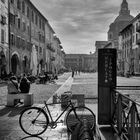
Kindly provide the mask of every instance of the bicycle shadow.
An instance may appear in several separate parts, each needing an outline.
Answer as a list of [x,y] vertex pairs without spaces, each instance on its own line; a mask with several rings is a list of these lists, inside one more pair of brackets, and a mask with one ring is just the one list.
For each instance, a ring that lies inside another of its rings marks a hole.
[[26,108],[22,106],[20,107],[8,107],[6,106],[0,109],[0,117],[7,115],[9,117],[13,117],[19,115],[23,109],[24,109]]
[[35,140],[46,140],[46,138],[44,139],[42,137],[38,136],[29,136],[25,137],[19,140],[33,140],[31,139]]

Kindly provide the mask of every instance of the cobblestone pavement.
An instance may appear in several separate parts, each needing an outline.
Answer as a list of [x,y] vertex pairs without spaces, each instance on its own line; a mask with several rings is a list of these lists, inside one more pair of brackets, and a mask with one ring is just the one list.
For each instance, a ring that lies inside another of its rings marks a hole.
[[[21,106],[14,108],[7,108],[4,106],[6,102],[7,87],[5,86],[1,86],[0,89],[0,97],[1,101],[0,112],[0,140],[61,140],[68,140],[66,130],[66,126],[62,124],[53,131],[49,128],[44,134],[39,137],[30,137],[20,130],[18,121],[21,110],[25,108]],[[92,73],[90,74],[86,73],[82,73],[79,75],[75,75],[72,82],[71,91],[75,94],[85,94],[85,96],[90,96],[97,97],[97,73]],[[34,105],[37,106],[41,104],[44,99],[48,99],[58,90],[61,85],[65,83],[65,82],[71,74],[72,73],[66,73],[66,74],[59,76],[59,80],[55,82],[57,83],[55,84],[48,84],[44,85],[40,84],[32,84],[31,89],[31,93],[32,91],[35,95],[35,100]],[[140,78],[138,77],[124,78],[126,77],[118,77],[117,81],[117,85],[135,85],[140,86]],[[96,102],[92,101],[89,107],[92,109],[95,114],[97,114],[97,99]],[[58,111],[56,107],[52,108],[56,111]]]

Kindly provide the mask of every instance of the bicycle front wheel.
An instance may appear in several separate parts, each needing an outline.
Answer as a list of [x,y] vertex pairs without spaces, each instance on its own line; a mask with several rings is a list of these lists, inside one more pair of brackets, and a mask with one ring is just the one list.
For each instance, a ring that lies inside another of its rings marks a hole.
[[32,136],[36,136],[42,134],[47,128],[49,121],[48,117],[44,110],[42,108],[34,107],[29,107],[31,108],[26,108],[26,109],[22,111],[19,119],[19,123],[22,130],[27,134]]
[[96,119],[95,115],[89,108],[82,106],[80,107],[75,107],[74,111],[72,108],[67,114],[66,117],[66,123],[68,131],[72,132],[74,129],[77,123],[78,124],[79,122],[83,122],[84,119],[86,119],[86,121],[90,127],[90,128],[92,131],[95,127],[96,123]]

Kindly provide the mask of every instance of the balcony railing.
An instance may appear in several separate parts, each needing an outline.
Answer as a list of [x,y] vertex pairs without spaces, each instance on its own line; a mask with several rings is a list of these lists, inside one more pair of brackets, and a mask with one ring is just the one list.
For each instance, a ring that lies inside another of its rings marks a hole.
[[140,25],[136,27],[136,31],[139,32],[140,32]]
[[[113,110],[114,110],[112,118],[112,125],[114,129],[118,134],[119,135],[121,140],[140,140],[140,117],[138,111],[139,106],[140,108],[140,104],[136,102],[128,96],[131,94],[129,94],[125,95],[116,90],[114,90],[112,91],[113,99]],[[133,89],[138,90],[140,89],[140,87],[133,87],[131,86]],[[125,87],[125,85],[122,90],[127,89],[129,87],[130,89],[130,86]]]

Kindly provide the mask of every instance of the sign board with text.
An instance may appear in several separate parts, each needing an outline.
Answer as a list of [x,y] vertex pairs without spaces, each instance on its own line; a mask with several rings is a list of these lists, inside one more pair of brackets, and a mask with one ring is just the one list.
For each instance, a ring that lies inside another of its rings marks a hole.
[[111,98],[112,100],[111,93],[111,89],[112,87],[116,87],[116,64],[117,50],[112,48],[108,48],[106,49],[99,49],[98,52],[98,123],[103,125],[108,124],[110,124],[111,116]]

